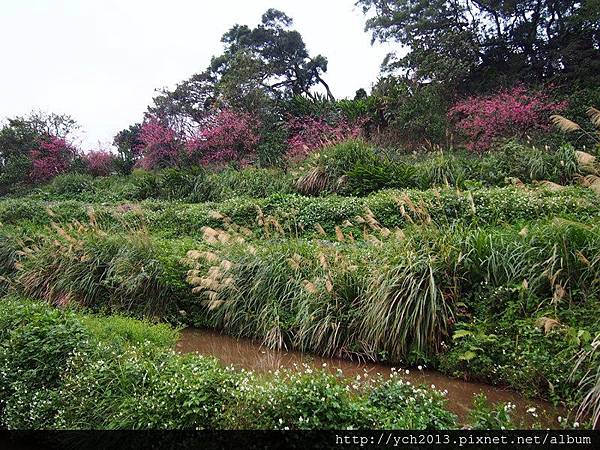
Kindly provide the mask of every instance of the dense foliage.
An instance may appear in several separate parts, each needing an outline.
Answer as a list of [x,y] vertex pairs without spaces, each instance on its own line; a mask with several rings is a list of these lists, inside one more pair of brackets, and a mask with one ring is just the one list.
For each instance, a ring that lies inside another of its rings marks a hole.
[[497,87],[501,84],[527,80],[537,82],[558,79],[583,82],[590,85],[598,82],[599,41],[600,37],[600,8],[595,1],[572,1],[556,2],[549,0],[519,2],[505,1],[493,2],[474,0],[455,1],[439,0],[424,2],[401,0],[361,0],[357,2],[369,16],[365,28],[373,33],[373,38],[382,41],[396,41],[411,50],[401,58],[388,58],[385,63],[391,68],[401,68],[409,71],[418,78],[449,82],[457,86],[463,82],[470,89]]

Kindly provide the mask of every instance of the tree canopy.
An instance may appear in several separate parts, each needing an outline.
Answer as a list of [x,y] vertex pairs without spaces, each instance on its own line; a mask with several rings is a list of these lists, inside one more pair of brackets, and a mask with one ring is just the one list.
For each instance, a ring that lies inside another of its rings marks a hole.
[[368,16],[366,30],[371,31],[373,40],[398,42],[408,49],[404,56],[391,55],[383,62],[386,68],[391,70],[400,69],[419,80],[433,80],[471,87],[490,88],[523,80],[535,82],[550,80],[577,81],[590,84],[597,80],[600,69],[600,2],[596,0],[571,1],[565,0],[358,0],[358,4]]
[[154,104],[148,109],[151,115],[168,121],[170,126],[184,133],[197,124],[202,123],[215,106],[226,106],[248,111],[259,111],[273,100],[292,97],[296,95],[305,95],[310,98],[314,98],[313,88],[318,84],[323,87],[329,99],[334,100],[329,86],[322,77],[327,70],[327,60],[323,55],[310,56],[300,33],[290,28],[293,23],[292,19],[284,13],[275,9],[270,9],[263,14],[260,24],[254,28],[244,25],[234,25],[222,37],[224,48],[223,53],[212,58],[210,65],[204,72],[195,75],[177,85],[174,90],[163,90],[154,100]]

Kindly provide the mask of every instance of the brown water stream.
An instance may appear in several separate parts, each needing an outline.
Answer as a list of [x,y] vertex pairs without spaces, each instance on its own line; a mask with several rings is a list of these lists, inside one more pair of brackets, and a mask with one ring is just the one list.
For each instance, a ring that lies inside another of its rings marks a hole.
[[[378,373],[389,378],[393,366],[377,363],[352,361],[340,359],[320,357],[295,351],[277,351],[268,349],[253,341],[246,339],[237,339],[212,331],[188,328],[183,330],[181,338],[177,345],[177,350],[183,353],[195,352],[204,355],[214,356],[227,365],[263,373],[281,368],[292,368],[306,364],[316,368],[325,368],[334,373],[340,368],[344,375],[354,378],[358,375],[376,376]],[[565,416],[565,411],[559,409],[546,402],[538,400],[526,399],[514,391],[476,382],[469,382],[447,376],[432,370],[409,369],[408,373],[403,369],[396,368],[403,379],[414,384],[434,385],[437,390],[447,390],[448,408],[464,420],[472,405],[473,395],[484,392],[490,402],[510,402],[516,406],[513,416],[528,424],[538,421],[544,426],[554,428],[558,426],[557,416]],[[532,407],[536,408],[537,420],[526,410]]]

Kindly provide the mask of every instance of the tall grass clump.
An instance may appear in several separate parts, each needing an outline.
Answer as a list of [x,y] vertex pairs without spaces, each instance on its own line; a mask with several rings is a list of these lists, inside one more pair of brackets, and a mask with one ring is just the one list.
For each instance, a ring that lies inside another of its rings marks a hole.
[[4,294],[9,284],[10,279],[16,269],[18,246],[15,238],[9,235],[0,234],[0,295]]
[[360,328],[359,339],[376,354],[383,354],[393,361],[402,361],[411,356],[414,361],[430,354],[435,350],[439,350],[441,342],[447,337],[459,288],[458,282],[460,259],[452,261],[449,255],[426,253],[409,250],[386,262],[387,267],[373,276],[368,287],[367,297],[361,308],[363,320]]
[[598,335],[587,349],[580,352],[576,361],[576,364],[573,370],[573,375],[580,367],[585,368],[585,373],[580,379],[579,385],[583,392],[583,398],[578,413],[578,418],[585,420],[587,417],[591,417],[592,428],[597,429],[600,419],[600,335]]
[[124,234],[109,235],[96,228],[80,224],[66,227],[54,226],[55,233],[42,237],[41,241],[23,249],[24,256],[19,267],[15,281],[18,289],[25,294],[61,306],[73,304],[100,310],[159,316],[166,314],[170,301],[175,294],[173,289],[164,279],[165,268],[157,253],[158,249],[147,234],[141,231]]
[[374,148],[362,140],[348,140],[323,149],[309,158],[303,165],[308,165],[309,169],[299,177],[296,183],[296,188],[302,195],[319,195],[323,193],[345,192],[347,179],[347,173],[357,166],[368,166],[378,161]]

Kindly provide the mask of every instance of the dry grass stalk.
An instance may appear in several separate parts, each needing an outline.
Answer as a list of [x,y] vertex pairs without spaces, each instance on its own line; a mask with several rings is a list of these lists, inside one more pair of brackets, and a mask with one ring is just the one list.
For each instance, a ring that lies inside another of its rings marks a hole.
[[335,230],[336,238],[339,242],[343,242],[345,241],[345,237],[340,227],[336,225]]
[[317,232],[322,236],[326,236],[327,233],[325,231],[322,226],[318,223],[317,222],[314,226]]
[[581,130],[581,127],[575,122],[560,115],[551,115],[550,118],[553,124],[560,130],[564,132],[572,132],[576,131]]
[[558,320],[546,317],[542,317],[537,319],[535,323],[536,327],[544,329],[544,333],[547,334],[553,329],[559,326],[561,324]]

